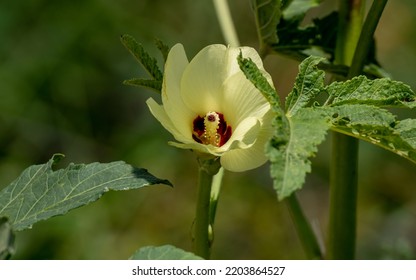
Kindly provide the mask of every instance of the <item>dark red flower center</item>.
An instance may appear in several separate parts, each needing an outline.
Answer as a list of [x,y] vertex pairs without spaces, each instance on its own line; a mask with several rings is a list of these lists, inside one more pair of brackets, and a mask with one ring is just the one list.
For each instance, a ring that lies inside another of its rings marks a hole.
[[220,147],[226,143],[231,136],[232,132],[231,126],[228,126],[224,118],[223,114],[216,112],[208,112],[204,117],[198,116],[194,119],[193,124],[193,134],[192,136],[195,141],[206,145],[210,144],[214,146]]

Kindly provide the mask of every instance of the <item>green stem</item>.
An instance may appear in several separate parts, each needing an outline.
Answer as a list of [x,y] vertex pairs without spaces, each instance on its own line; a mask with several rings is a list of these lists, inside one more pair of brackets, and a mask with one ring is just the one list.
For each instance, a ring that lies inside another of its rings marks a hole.
[[200,167],[199,172],[198,189],[197,202],[196,215],[194,227],[194,252],[198,255],[205,259],[209,259],[210,253],[210,246],[209,229],[210,225],[209,220],[210,220],[209,215],[211,187],[212,179],[212,175],[210,175],[204,170]]
[[358,140],[342,134],[334,132],[332,140],[332,153],[330,179],[331,188],[330,197],[330,208],[329,227],[327,255],[327,259],[353,259],[355,254],[356,217],[357,180],[358,154]]
[[198,189],[196,211],[196,216],[194,225],[193,240],[194,253],[205,259],[210,259],[210,249],[212,241],[212,230],[211,216],[213,215],[211,212],[211,191],[214,175],[217,174],[221,166],[218,159],[199,159]]
[[[327,259],[353,259],[355,254],[356,224],[356,213],[358,154],[358,140],[348,136],[334,132],[332,140],[332,153],[330,177],[330,206],[327,254]],[[351,65],[357,44],[361,31],[364,14],[364,10],[365,0],[340,0],[340,16],[339,27],[335,57],[336,63],[347,65]]]
[[[338,133],[333,133],[333,142],[331,168],[331,181],[330,210],[327,259],[354,259],[355,251],[356,217],[357,181],[358,157],[358,140]],[[363,16],[364,4],[365,1],[344,1],[340,0],[340,31],[337,43],[336,59],[338,63],[351,65],[347,78],[350,79],[362,72],[376,27],[386,4],[388,0],[373,1],[361,31],[357,33],[360,28]],[[357,42],[357,45],[353,48],[345,42]]]
[[322,259],[322,256],[319,244],[311,227],[302,210],[298,201],[295,193],[289,197],[285,199],[287,205],[289,209],[292,219],[294,222],[296,230],[305,252],[308,259]]
[[355,52],[353,58],[351,66],[347,78],[350,79],[355,76],[360,75],[366,62],[366,59],[372,42],[373,36],[381,16],[387,3],[387,0],[379,0],[377,1],[373,1],[372,5],[369,11],[363,26],[358,42],[358,47]]
[[339,0],[339,14],[338,33],[335,52],[335,62],[338,64],[342,64],[350,66],[352,62],[362,28],[363,21],[365,9],[365,0]]

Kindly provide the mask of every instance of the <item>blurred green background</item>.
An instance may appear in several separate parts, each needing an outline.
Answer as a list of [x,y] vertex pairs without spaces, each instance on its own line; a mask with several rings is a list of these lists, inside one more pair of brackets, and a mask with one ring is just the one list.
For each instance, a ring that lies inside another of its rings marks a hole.
[[[120,160],[145,168],[158,177],[169,179],[175,187],[156,186],[134,191],[108,193],[95,203],[75,210],[66,215],[38,223],[30,230],[16,233],[17,259],[126,259],[141,246],[171,244],[191,251],[190,233],[194,215],[196,191],[196,162],[193,153],[166,145],[172,138],[151,115],[145,105],[146,99],[157,94],[145,89],[122,86],[122,80],[146,75],[120,43],[119,36],[126,33],[132,35],[154,55],[159,55],[152,41],[156,37],[171,45],[178,42],[183,43],[190,59],[207,44],[224,43],[211,1],[178,0],[174,1],[148,0],[59,0],[0,1],[0,188],[9,184],[26,166],[46,162],[55,152],[67,155],[62,167],[70,162],[106,162]],[[378,148],[362,143],[360,153],[360,181],[359,186],[357,259],[416,259],[416,165]],[[301,259],[305,257],[284,202],[277,202],[266,166],[244,173],[227,173],[219,203],[212,257],[218,259]],[[376,34],[379,61],[394,78],[405,82],[416,90],[416,33],[415,28],[416,8],[412,0],[389,1]],[[306,184],[299,197],[317,232],[324,241],[327,224],[329,152],[330,141],[325,141],[313,163],[313,174],[308,175]],[[272,56],[265,61],[266,68],[273,76],[276,87],[283,98],[290,91],[299,63],[280,56]],[[257,46],[253,17],[248,0],[229,0],[242,45]],[[313,15],[323,15],[334,9],[335,1],[326,1],[321,8],[313,10]],[[402,117],[416,117],[415,112],[396,111]]]

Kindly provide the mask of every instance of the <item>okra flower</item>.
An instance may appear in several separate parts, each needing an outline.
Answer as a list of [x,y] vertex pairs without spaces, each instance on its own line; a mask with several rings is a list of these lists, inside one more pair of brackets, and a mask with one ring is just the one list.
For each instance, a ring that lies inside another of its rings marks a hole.
[[211,45],[203,48],[189,63],[182,45],[177,43],[170,51],[166,62],[162,90],[162,106],[151,98],[147,100],[147,104],[155,118],[173,135],[177,142],[170,142],[171,145],[181,148],[194,150],[199,153],[220,157],[221,164],[225,169],[238,172],[255,168],[267,162],[264,150],[265,143],[270,139],[272,132],[271,124],[272,114],[270,104],[245,76],[238,66],[237,57],[241,51],[243,57],[252,59],[270,81],[270,77],[264,70],[260,57],[254,49],[247,47],[238,48],[221,45]]

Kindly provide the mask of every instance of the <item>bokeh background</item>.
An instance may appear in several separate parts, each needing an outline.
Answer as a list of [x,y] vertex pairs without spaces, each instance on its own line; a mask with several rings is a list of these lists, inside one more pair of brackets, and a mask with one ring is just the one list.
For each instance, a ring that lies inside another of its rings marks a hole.
[[[62,167],[71,162],[84,163],[123,160],[133,165],[146,168],[156,176],[170,180],[175,187],[156,186],[132,191],[107,193],[97,202],[35,225],[33,229],[16,233],[17,259],[126,259],[138,248],[150,245],[172,244],[191,251],[190,233],[194,216],[197,168],[194,154],[168,146],[167,141],[173,139],[151,115],[145,105],[146,98],[158,96],[149,90],[121,85],[123,80],[146,75],[122,45],[118,37],[126,33],[134,36],[151,54],[160,57],[152,40],[159,38],[169,45],[183,43],[190,59],[207,44],[224,43],[211,1],[111,0],[24,0],[26,1],[0,1],[0,188],[7,186],[27,166],[46,162],[54,153],[66,154]],[[381,149],[361,142],[358,208],[357,259],[415,259],[416,253],[416,167],[406,160]],[[218,208],[212,257],[218,259],[301,259],[305,258],[284,201],[278,203],[266,166],[244,173],[226,173]],[[376,34],[379,61],[394,78],[405,82],[416,90],[416,7],[413,0],[389,1]],[[324,242],[327,224],[330,141],[325,141],[313,161],[313,173],[308,175],[305,187],[298,193],[303,206],[315,229]],[[265,61],[266,68],[273,76],[276,87],[283,99],[291,89],[299,63],[280,56],[272,56]],[[229,0],[242,45],[257,47],[254,20],[248,0]],[[325,1],[321,8],[313,10],[313,15],[324,15],[335,8],[336,1]],[[415,112],[395,111],[401,117],[416,117]]]

